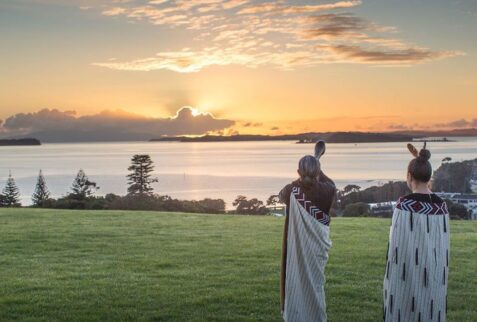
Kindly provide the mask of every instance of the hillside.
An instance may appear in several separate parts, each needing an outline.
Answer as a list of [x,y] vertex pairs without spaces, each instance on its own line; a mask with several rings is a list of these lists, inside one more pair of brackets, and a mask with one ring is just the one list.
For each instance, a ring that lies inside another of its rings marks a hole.
[[149,140],[152,142],[170,141],[189,142],[229,142],[252,141],[296,141],[300,143],[313,143],[319,140],[324,140],[329,143],[363,143],[386,142],[408,142],[413,140],[413,136],[403,134],[389,133],[354,132],[328,132],[320,133],[311,132],[307,133],[284,135],[234,135],[230,136],[208,135],[196,137],[187,137],[183,136],[175,137],[167,137]]
[[[0,209],[0,303],[1,321],[123,321],[127,320],[222,321],[280,321],[279,306],[279,264],[283,218],[270,217],[184,214],[174,213],[102,211],[65,211],[18,209]],[[378,321],[382,320],[381,293],[389,219],[340,219],[332,220],[331,226],[333,245],[327,270],[327,294],[329,321]],[[448,321],[474,321],[477,314],[477,299],[475,295],[477,257],[477,222],[453,221]]]
[[469,193],[473,193],[472,185],[472,181],[477,182],[477,159],[472,160],[468,160],[460,162],[443,162],[438,169],[434,172],[433,181],[433,188],[435,191],[448,192]]
[[473,137],[477,136],[477,128],[465,128],[463,129],[444,130],[436,131],[420,131],[416,130],[400,131],[393,132],[393,133],[413,136],[418,137]]
[[41,145],[41,143],[39,140],[32,138],[25,138],[23,139],[0,139],[0,146],[15,146],[34,145]]

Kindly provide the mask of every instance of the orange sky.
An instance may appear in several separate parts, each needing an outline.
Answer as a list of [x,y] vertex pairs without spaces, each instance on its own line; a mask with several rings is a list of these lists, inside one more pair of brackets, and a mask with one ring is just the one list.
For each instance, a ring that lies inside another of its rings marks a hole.
[[[290,1],[274,2],[239,0],[201,0],[194,6],[186,1],[105,1],[20,0],[14,4],[0,4],[0,40],[5,50],[0,51],[0,120],[18,113],[35,112],[43,108],[76,111],[78,115],[96,114],[103,110],[122,110],[157,118],[172,117],[182,106],[192,106],[217,117],[238,122],[228,132],[277,134],[310,131],[329,131],[344,130],[379,131],[403,129],[470,127],[476,118],[477,65],[475,61],[476,43],[470,40],[476,25],[473,7],[465,9],[450,6],[444,1],[436,1],[434,7],[410,6],[397,12],[409,14],[408,19],[393,17],[391,5],[369,3],[365,1],[303,1],[302,6]],[[419,18],[446,16],[450,19],[429,22]]]

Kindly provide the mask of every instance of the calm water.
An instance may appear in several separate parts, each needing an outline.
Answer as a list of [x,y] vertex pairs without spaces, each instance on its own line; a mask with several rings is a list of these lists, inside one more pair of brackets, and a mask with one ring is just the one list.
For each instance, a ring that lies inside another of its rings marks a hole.
[[[222,198],[231,206],[231,202],[238,194],[265,199],[270,195],[277,193],[281,187],[295,178],[297,162],[302,155],[312,153],[313,145],[284,142],[184,143],[139,143],[92,143],[70,144],[46,144],[36,147],[0,147],[0,186],[3,188],[7,174],[11,170],[21,190],[23,203],[28,205],[34,188],[39,169],[43,170],[48,186],[54,197],[65,195],[69,188],[79,168],[84,169],[88,176],[100,186],[99,194],[113,193],[126,194],[126,176],[130,158],[133,154],[146,153],[151,155],[156,165],[155,172],[160,181],[155,186],[156,192],[183,199]],[[352,183],[365,187],[390,180],[402,180],[405,176],[405,169],[410,158],[404,143],[374,143],[370,144],[328,144],[326,155],[322,158],[322,167],[326,173],[336,181],[339,187]],[[437,142],[428,144],[433,154],[432,161],[435,168],[439,166],[441,159],[448,156],[456,161],[460,161],[477,157],[477,138],[462,138],[455,142]]]

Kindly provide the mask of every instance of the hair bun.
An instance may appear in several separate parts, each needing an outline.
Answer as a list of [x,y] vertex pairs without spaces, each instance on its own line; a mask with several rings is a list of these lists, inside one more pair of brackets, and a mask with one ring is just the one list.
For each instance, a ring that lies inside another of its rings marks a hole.
[[419,154],[419,158],[424,160],[427,161],[429,160],[431,156],[431,152],[428,150],[424,148],[420,150]]
[[306,186],[312,186],[316,180],[317,179],[309,176],[305,176],[307,177],[302,178],[302,183]]

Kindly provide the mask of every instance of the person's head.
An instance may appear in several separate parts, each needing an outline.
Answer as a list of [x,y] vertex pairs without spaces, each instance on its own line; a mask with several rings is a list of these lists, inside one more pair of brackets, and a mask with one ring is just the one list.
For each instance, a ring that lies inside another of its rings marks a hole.
[[408,186],[412,191],[418,186],[427,186],[431,180],[432,174],[432,167],[429,161],[431,155],[430,151],[426,149],[426,142],[423,147],[419,152],[412,144],[408,144],[408,148],[411,153],[415,158],[409,162],[407,174],[407,180]]
[[298,173],[300,177],[301,182],[306,186],[310,186],[314,184],[320,172],[320,165],[316,158],[310,155],[306,155],[300,159],[298,169]]

